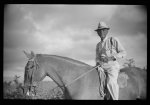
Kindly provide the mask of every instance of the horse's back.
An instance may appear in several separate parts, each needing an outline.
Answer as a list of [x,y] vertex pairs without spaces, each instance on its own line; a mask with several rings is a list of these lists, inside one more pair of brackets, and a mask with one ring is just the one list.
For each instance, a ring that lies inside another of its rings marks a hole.
[[[139,95],[144,98],[145,96],[146,98],[146,84],[145,77],[145,73],[142,72],[144,71],[140,71],[136,69],[130,70],[129,68],[125,68],[121,70],[119,75],[127,76],[126,81],[126,85],[124,84],[121,88],[120,86],[119,95],[119,100],[135,100]],[[77,83],[73,90],[78,90],[74,93],[76,93],[73,97],[73,99],[100,99],[99,88],[100,83],[99,82],[99,78],[97,70],[94,70],[92,71],[77,81],[75,82]]]
[[[137,70],[137,68],[130,70],[129,68],[125,68],[120,71],[119,75],[126,76],[127,76],[126,79],[123,80],[125,81],[120,81],[126,83],[125,85],[124,83],[121,88],[120,86],[119,93],[119,100],[134,100],[138,98],[139,95],[141,98],[145,98],[146,96],[146,84],[145,77],[145,73],[142,71]],[[89,73],[82,78],[79,85],[79,80],[77,83],[78,87],[79,86],[77,90],[78,90],[76,95],[75,95],[74,99],[88,99],[92,100],[93,99],[97,99],[101,100],[100,97],[99,91],[99,87],[100,83],[98,74],[97,70],[94,70],[90,73]],[[124,78],[126,77],[122,77]]]
[[128,78],[126,79],[127,81],[126,83],[127,85],[123,87],[120,87],[120,99],[132,99],[130,100],[135,99],[138,97],[139,97],[143,99],[146,99],[146,77],[147,79],[146,74],[146,72],[139,69],[140,68],[133,67],[131,68],[124,68],[120,70],[120,74],[124,73],[127,74]]
[[[136,75],[136,78],[138,83],[138,87],[139,87],[139,94],[141,99],[146,99],[146,93],[147,93],[147,72],[146,71],[139,68],[134,67],[130,69],[132,70],[135,74]],[[135,72],[134,71],[135,71]]]

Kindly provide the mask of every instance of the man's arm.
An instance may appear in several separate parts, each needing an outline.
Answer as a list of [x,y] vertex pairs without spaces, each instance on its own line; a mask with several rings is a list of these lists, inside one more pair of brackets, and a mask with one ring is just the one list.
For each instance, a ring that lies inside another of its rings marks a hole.
[[114,40],[116,47],[115,45],[117,53],[114,55],[113,56],[117,59],[124,58],[126,55],[126,51],[125,50],[118,39],[116,38],[114,38]]
[[100,61],[100,58],[99,55],[100,57],[99,52],[99,42],[96,46],[96,65],[99,65]]

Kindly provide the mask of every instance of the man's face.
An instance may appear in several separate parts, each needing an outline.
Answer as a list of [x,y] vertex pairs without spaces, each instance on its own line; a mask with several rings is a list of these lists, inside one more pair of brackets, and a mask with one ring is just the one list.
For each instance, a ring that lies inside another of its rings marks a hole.
[[97,32],[101,39],[104,40],[108,32],[108,29],[100,29],[102,30],[97,30]]

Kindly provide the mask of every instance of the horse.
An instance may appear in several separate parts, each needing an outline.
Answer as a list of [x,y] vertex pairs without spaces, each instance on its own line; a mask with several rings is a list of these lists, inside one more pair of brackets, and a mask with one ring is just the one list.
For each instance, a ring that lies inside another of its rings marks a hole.
[[[100,83],[97,69],[92,66],[89,65],[80,61],[69,58],[56,55],[42,54],[34,54],[31,50],[31,54],[24,51],[24,52],[28,59],[28,61],[25,67],[24,79],[24,83],[25,89],[24,94],[26,94],[28,90],[29,91],[31,86],[37,86],[39,82],[43,80],[46,76],[48,76],[60,87],[64,94],[65,99],[82,100],[104,100],[100,98],[99,89],[99,87]],[[120,70],[119,77],[118,76],[119,92],[119,100],[136,100],[137,98],[146,99],[146,78],[145,80],[146,75],[145,75],[144,71],[134,70],[130,70],[127,68]],[[141,76],[141,72],[144,74],[142,75]],[[82,76],[80,76],[84,74],[86,75]]]

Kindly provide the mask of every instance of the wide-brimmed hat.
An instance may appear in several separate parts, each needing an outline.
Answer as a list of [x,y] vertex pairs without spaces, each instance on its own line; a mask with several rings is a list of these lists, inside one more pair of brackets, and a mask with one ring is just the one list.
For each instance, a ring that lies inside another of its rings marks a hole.
[[99,22],[98,27],[95,31],[103,29],[108,29],[109,30],[110,29],[106,24],[105,22]]

